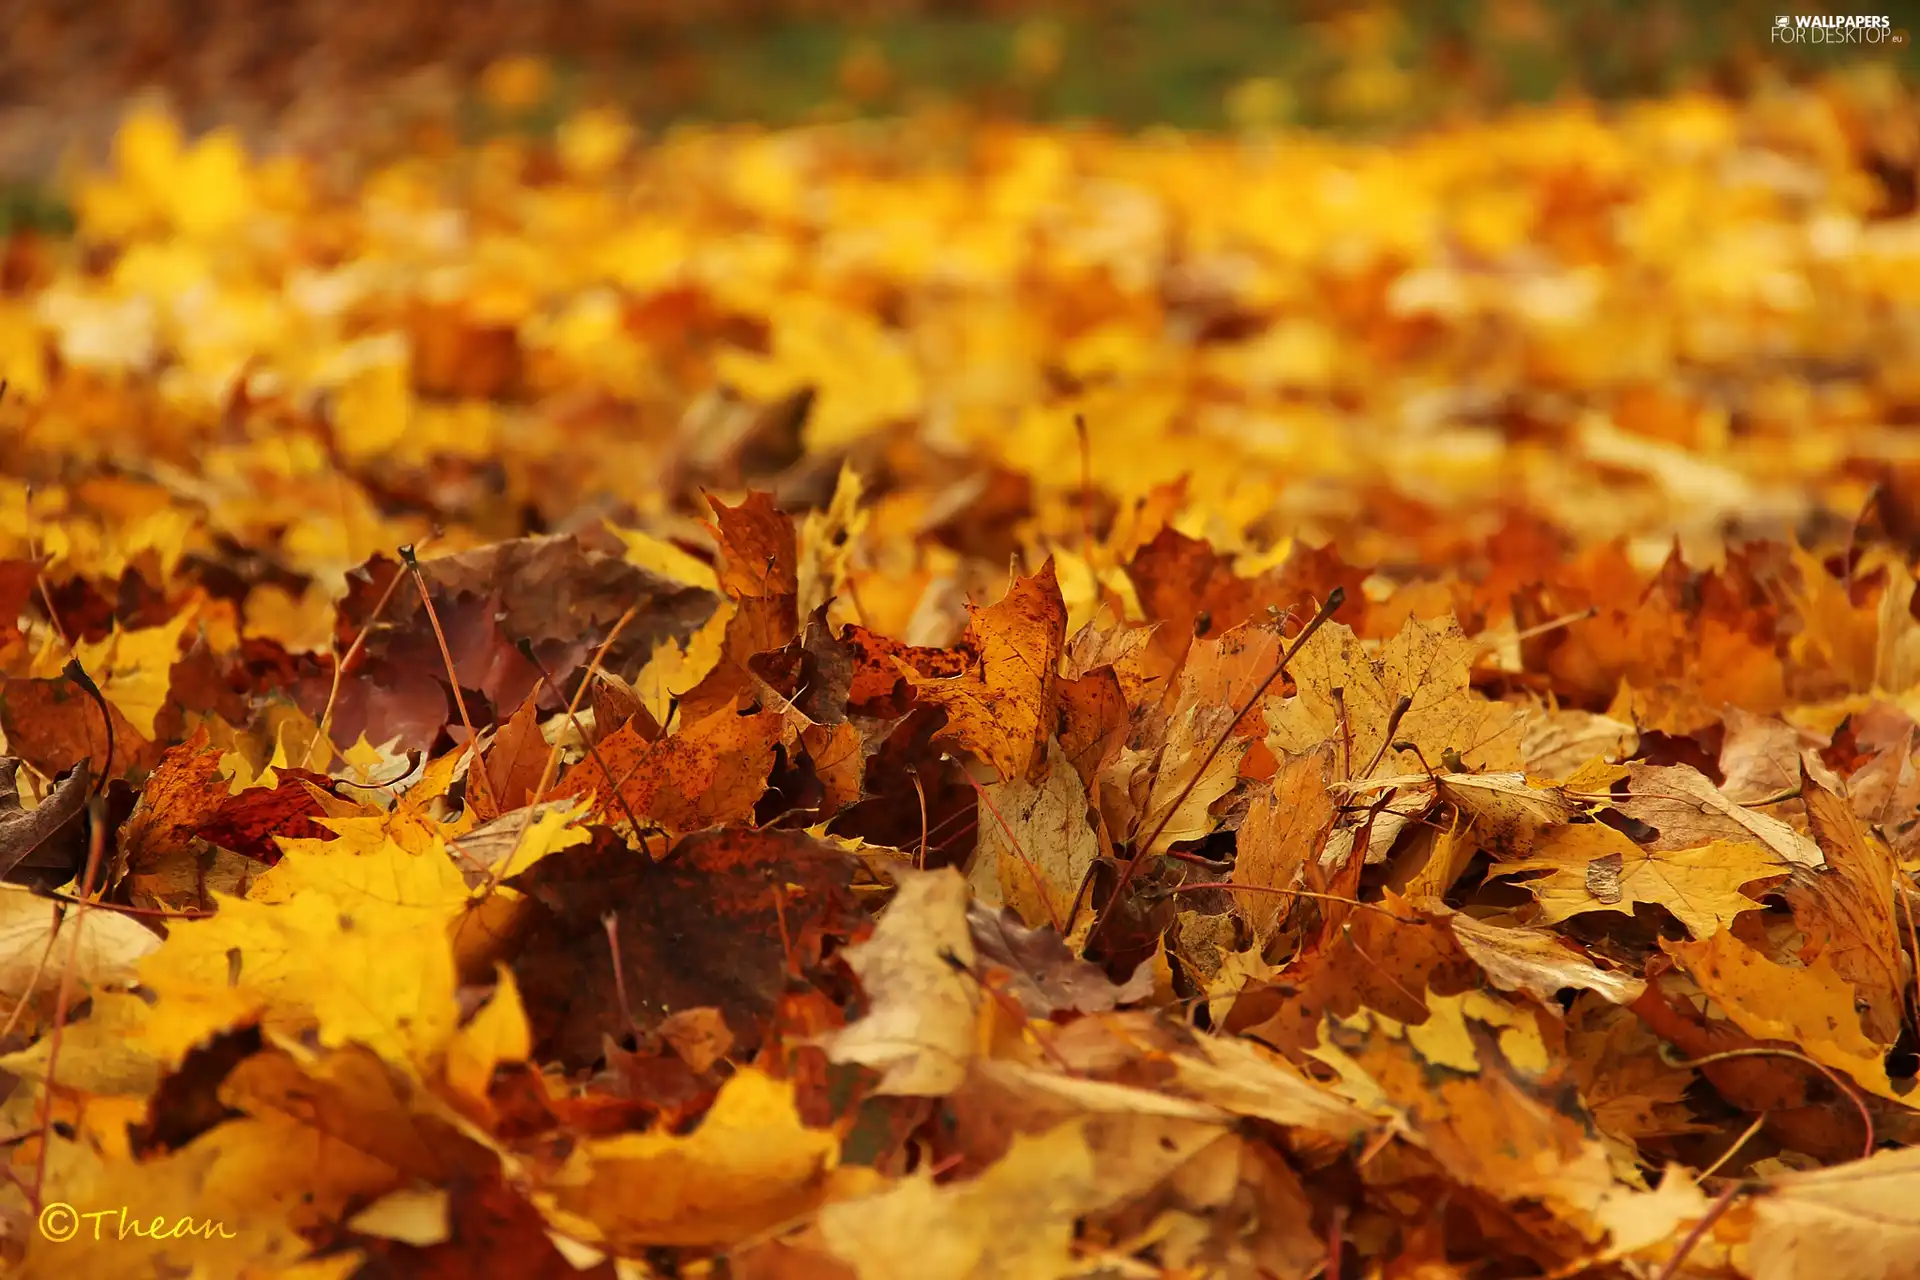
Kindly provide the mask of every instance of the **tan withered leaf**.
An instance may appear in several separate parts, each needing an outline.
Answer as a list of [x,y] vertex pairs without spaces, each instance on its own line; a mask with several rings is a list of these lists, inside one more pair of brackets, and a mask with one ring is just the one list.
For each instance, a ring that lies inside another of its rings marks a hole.
[[1760,909],[1761,903],[1743,892],[1746,887],[1785,875],[1789,869],[1751,843],[1724,841],[1687,849],[1667,850],[1638,845],[1614,828],[1593,821],[1556,828],[1543,834],[1526,860],[1499,864],[1493,871],[1502,876],[1546,871],[1551,874],[1518,882],[1537,897],[1542,923],[1554,923],[1588,911],[1613,911],[1631,915],[1637,902],[1667,907],[1697,939],[1727,928],[1740,912]]
[[1773,1181],[1753,1202],[1751,1234],[1747,1249],[1753,1280],[1798,1280],[1814,1274],[1826,1280],[1901,1280],[1913,1274],[1914,1259],[1920,1256],[1920,1148],[1880,1151],[1867,1158],[1832,1168],[1787,1174]]
[[1561,709],[1537,711],[1528,722],[1521,749],[1523,767],[1528,774],[1556,779],[1572,773],[1596,758],[1615,761],[1631,756],[1639,744],[1639,732],[1630,724],[1591,712]]
[[1717,841],[1734,841],[1752,844],[1781,861],[1798,866],[1818,867],[1824,860],[1818,845],[1779,819],[1735,803],[1700,772],[1686,765],[1660,766],[1636,762],[1626,766],[1627,796],[1617,797],[1609,790],[1587,796],[1569,782],[1569,791],[1595,803],[1607,803],[1621,813],[1654,829],[1647,845],[1664,851],[1695,848]]
[[984,787],[979,803],[977,859],[990,859],[1002,902],[1015,909],[1028,925],[1065,922],[1084,877],[1099,853],[1099,840],[1088,819],[1088,797],[1084,786],[1057,739],[1048,741],[1048,774],[1037,784],[1022,777]]
[[[1251,890],[1299,888],[1307,865],[1318,858],[1333,828],[1338,806],[1327,785],[1332,766],[1332,747],[1323,745],[1319,750],[1292,758],[1275,775],[1271,789],[1258,793],[1249,807],[1237,834],[1237,851],[1231,882]],[[1256,940],[1263,945],[1292,906],[1293,899],[1274,892],[1236,892],[1235,899],[1253,924]]]
[[1866,831],[1846,800],[1803,771],[1800,782],[1810,830],[1826,858],[1825,868],[1797,869],[1783,890],[1806,937],[1800,956],[1807,961],[1826,956],[1840,976],[1852,984],[1865,1007],[1862,1018],[1869,1035],[1890,1044],[1900,1033],[1909,967],[1895,901],[1898,871],[1891,851],[1882,840]]
[[995,767],[1003,781],[1025,777],[1042,755],[1054,725],[1059,665],[1065,646],[1066,610],[1051,557],[1034,576],[1016,579],[1002,600],[987,607],[968,606],[969,620],[962,646],[976,657],[961,675],[947,679],[929,678],[902,663],[901,668],[921,700],[946,710],[949,723],[941,736]]
[[1541,832],[1563,825],[1584,811],[1585,806],[1556,787],[1535,784],[1522,773],[1452,773],[1437,775],[1434,784],[1439,797],[1453,804],[1470,826],[1470,837],[1497,857],[1506,858],[1525,853]]
[[1856,1083],[1884,1097],[1897,1099],[1883,1061],[1889,1045],[1875,1042],[1864,1033],[1854,990],[1825,957],[1802,969],[1777,964],[1726,931],[1703,941],[1661,944],[1681,962],[1695,982],[1737,1026],[1756,1039],[1786,1042],[1824,1064],[1846,1072]]
[[1192,706],[1183,710],[1168,723],[1164,741],[1155,749],[1125,747],[1099,778],[1098,802],[1109,831],[1135,842],[1150,841],[1150,851],[1161,854],[1179,842],[1203,839],[1219,826],[1215,807],[1237,784],[1241,764],[1255,744],[1251,739],[1227,736],[1233,708]]
[[1646,987],[1643,979],[1600,968],[1568,941],[1543,930],[1496,925],[1477,920],[1462,912],[1449,917],[1456,941],[1499,989],[1524,992],[1536,997],[1544,1007],[1553,1008],[1560,991],[1570,988],[1591,990],[1614,1004],[1631,1004]]
[[876,1195],[829,1205],[820,1213],[819,1229],[830,1253],[847,1264],[861,1280],[886,1280],[911,1275],[930,1280],[1057,1280],[1083,1269],[1072,1248],[1075,1219],[1106,1202],[1082,1121],[1069,1121],[1040,1136],[1016,1136],[1008,1153],[975,1179],[942,1186],[923,1173],[901,1180]]
[[951,867],[927,873],[903,867],[895,872],[899,889],[870,937],[842,952],[871,1003],[865,1015],[830,1035],[825,1043],[830,1061],[859,1063],[882,1071],[876,1093],[939,1097],[954,1090],[966,1077],[976,1037],[977,1006],[982,996],[978,983],[952,961],[971,968],[976,957],[967,915],[967,882]]
[[1371,654],[1347,626],[1330,622],[1309,639],[1289,665],[1297,694],[1267,703],[1268,746],[1276,752],[1301,753],[1329,740],[1341,744],[1338,777],[1403,772],[1415,759],[1391,752],[1388,730],[1395,706],[1404,695],[1412,701],[1391,738],[1415,743],[1436,767],[1446,752],[1454,750],[1469,768],[1488,770],[1518,770],[1528,714],[1524,709],[1486,699],[1471,689],[1471,671],[1478,647],[1451,617],[1430,624],[1410,617],[1397,635]]
[[1723,793],[1738,803],[1749,804],[1790,791],[1798,783],[1801,771],[1800,752],[1800,733],[1777,718],[1756,715],[1737,707],[1730,707],[1724,716],[1725,738],[1718,758]]

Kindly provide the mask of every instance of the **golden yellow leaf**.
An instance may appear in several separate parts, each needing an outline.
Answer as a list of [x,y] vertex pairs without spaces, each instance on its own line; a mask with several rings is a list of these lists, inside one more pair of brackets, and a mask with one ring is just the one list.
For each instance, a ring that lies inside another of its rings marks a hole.
[[583,1141],[534,1195],[557,1228],[575,1238],[624,1252],[661,1244],[724,1244],[736,1242],[807,1210],[816,1203],[837,1160],[839,1141],[832,1132],[804,1127],[795,1108],[792,1085],[746,1067],[731,1077],[692,1134],[634,1133]]
[[1543,833],[1526,860],[1499,864],[1496,872],[1502,876],[1544,871],[1550,874],[1518,882],[1538,899],[1541,922],[1553,923],[1590,910],[1632,914],[1636,903],[1659,904],[1673,913],[1697,939],[1707,937],[1729,926],[1741,912],[1760,909],[1761,902],[1744,894],[1743,888],[1786,875],[1789,869],[1752,844],[1718,841],[1697,848],[1665,850],[1638,845],[1616,830],[1597,822],[1555,828]]

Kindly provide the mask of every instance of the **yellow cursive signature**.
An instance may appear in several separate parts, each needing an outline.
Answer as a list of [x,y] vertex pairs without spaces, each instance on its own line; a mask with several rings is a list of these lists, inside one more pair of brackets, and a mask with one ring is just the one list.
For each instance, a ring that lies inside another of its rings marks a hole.
[[68,1242],[82,1236],[84,1223],[91,1223],[91,1240],[124,1240],[130,1237],[150,1239],[178,1239],[194,1235],[207,1240],[237,1238],[222,1222],[213,1219],[197,1220],[189,1216],[182,1216],[170,1221],[163,1215],[155,1215],[148,1221],[132,1215],[126,1205],[83,1213],[67,1202],[54,1201],[45,1205],[38,1216],[37,1225],[42,1236],[55,1243]]

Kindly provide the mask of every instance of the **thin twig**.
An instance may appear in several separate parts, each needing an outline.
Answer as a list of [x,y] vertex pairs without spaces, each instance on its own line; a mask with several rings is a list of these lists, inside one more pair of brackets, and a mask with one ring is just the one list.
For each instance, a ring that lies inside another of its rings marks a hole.
[[927,806],[925,790],[916,767],[909,766],[908,771],[917,792],[921,825],[921,834],[915,866],[919,870],[924,870],[928,852],[928,839],[929,835]]
[[[582,697],[600,670],[602,661],[610,647],[636,612],[636,607],[629,607],[617,620],[592,657],[587,670],[568,705],[569,717],[573,716]],[[549,753],[533,797],[536,802],[542,798],[551,784],[558,765],[560,746],[557,738]]]
[[1770,1112],[1762,1112],[1730,1146],[1705,1169],[1695,1176],[1694,1181],[1698,1184],[1715,1175],[1719,1169],[1725,1166],[1765,1124],[1770,1116]]
[[416,586],[446,667],[458,713],[468,737],[467,750],[470,754],[470,769],[496,816],[502,811],[497,794],[488,777],[479,748],[478,733],[468,712],[454,661],[413,546],[407,543],[399,548],[399,553]]
[[1745,1183],[1736,1181],[1730,1184],[1713,1202],[1684,1238],[1658,1274],[1655,1280],[1673,1280],[1687,1257],[1717,1220],[1726,1213],[1736,1199],[1745,1189]]
[[609,944],[617,997],[623,1013],[630,1028],[637,1028],[638,1024],[633,1012],[626,988],[620,945],[618,939],[618,912],[610,909],[601,918]]
[[31,1205],[37,1213],[41,1206],[52,1134],[54,1097],[57,1091],[57,1066],[62,1047],[65,1019],[70,1006],[75,971],[78,965],[84,923],[103,858],[106,809],[104,800],[96,795],[90,799],[88,809],[90,826],[88,857],[81,885],[81,902],[72,913],[68,926],[71,930],[66,962],[57,996],[49,1038],[45,1077],[42,1124]]
[[[323,742],[330,742],[329,732],[345,672],[364,646],[375,626],[384,613],[404,574],[396,573],[389,581],[368,617],[359,630],[345,655],[336,655],[329,694],[315,739],[311,741],[302,756],[302,768],[310,768],[313,750]],[[327,760],[324,767],[331,768],[331,760]]]
[[1023,848],[1018,838],[983,786],[962,768],[962,772],[1004,831],[1015,853],[1028,871],[1054,928],[1064,936],[1065,932],[1061,925],[1060,917],[1053,905],[1045,880],[1037,866]]

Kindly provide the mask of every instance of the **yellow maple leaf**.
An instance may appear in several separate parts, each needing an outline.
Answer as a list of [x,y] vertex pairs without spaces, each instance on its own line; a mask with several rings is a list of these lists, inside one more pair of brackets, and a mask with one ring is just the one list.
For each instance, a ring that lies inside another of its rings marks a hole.
[[1721,840],[1692,849],[1665,850],[1640,846],[1612,827],[1594,821],[1552,828],[1540,837],[1526,860],[1498,864],[1493,873],[1503,876],[1547,871],[1551,874],[1520,882],[1539,901],[1542,923],[1554,923],[1585,912],[1610,911],[1631,915],[1637,902],[1667,907],[1697,939],[1729,927],[1740,913],[1760,909],[1763,904],[1742,891],[1747,887],[1785,876],[1791,868],[1754,845]]
[[804,1127],[796,1108],[792,1084],[747,1067],[730,1077],[699,1126],[687,1136],[658,1131],[592,1139],[576,1144],[566,1162],[534,1196],[557,1229],[580,1240],[626,1250],[661,1244],[721,1244],[737,1241],[790,1218],[817,1203],[838,1157],[839,1141],[831,1131]]
[[1900,1101],[1903,1096],[1894,1090],[1885,1067],[1886,1045],[1877,1044],[1864,1034],[1854,987],[1836,972],[1829,958],[1823,955],[1807,967],[1793,968],[1773,962],[1727,931],[1697,942],[1677,943],[1662,940],[1662,947],[1682,962],[1696,983],[1733,1022],[1756,1039],[1782,1041],[1796,1046],[1818,1061],[1846,1072],[1854,1081],[1882,1097]]
[[171,685],[171,669],[178,656],[180,639],[194,618],[191,609],[158,626],[124,631],[117,622],[108,636],[97,642],[79,641],[74,653],[109,703],[119,710],[135,728],[150,740],[156,736],[155,720],[166,703]]

